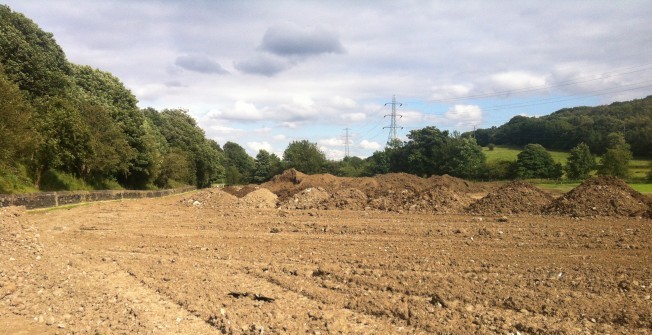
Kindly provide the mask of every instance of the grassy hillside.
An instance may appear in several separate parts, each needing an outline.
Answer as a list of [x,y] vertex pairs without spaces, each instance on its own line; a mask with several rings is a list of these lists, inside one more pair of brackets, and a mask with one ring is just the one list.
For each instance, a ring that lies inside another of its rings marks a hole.
[[[518,155],[522,149],[504,146],[496,146],[492,152],[486,146],[482,149],[487,158],[487,162],[502,160],[516,161]],[[652,159],[634,159],[629,162],[630,170],[630,179],[642,180],[645,179],[652,163]],[[565,165],[569,155],[569,152],[557,151],[549,151],[555,161]],[[571,184],[563,184],[565,186]],[[649,184],[641,184],[644,185],[651,185]],[[597,160],[599,163],[599,156]]]

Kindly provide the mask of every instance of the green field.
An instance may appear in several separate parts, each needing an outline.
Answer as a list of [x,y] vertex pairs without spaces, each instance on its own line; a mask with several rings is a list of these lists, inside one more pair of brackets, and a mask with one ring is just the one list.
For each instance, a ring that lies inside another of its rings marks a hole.
[[[490,162],[502,160],[515,161],[518,155],[522,150],[519,148],[500,146],[496,146],[492,152],[486,146],[482,149],[487,158],[487,162]],[[630,179],[637,181],[644,180],[649,172],[652,160],[647,159],[634,159],[629,162],[630,170]],[[545,188],[554,189],[566,192],[579,184],[577,183],[559,183],[535,182],[535,184]],[[554,151],[548,151],[556,162],[565,165],[570,152]],[[629,183],[633,188],[642,193],[652,193],[652,184],[648,183]],[[599,157],[595,160],[599,163]]]

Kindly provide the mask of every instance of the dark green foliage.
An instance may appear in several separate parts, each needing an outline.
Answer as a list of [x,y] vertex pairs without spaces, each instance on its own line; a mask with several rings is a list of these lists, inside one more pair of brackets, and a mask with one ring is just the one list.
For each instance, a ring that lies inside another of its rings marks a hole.
[[282,173],[282,163],[279,157],[275,154],[271,154],[265,150],[261,149],[257,155],[255,159],[255,166],[254,170],[253,181],[257,183],[261,183],[265,182],[269,180],[274,176],[278,174]]
[[223,147],[224,153],[224,164],[226,168],[226,174],[227,184],[231,185],[252,183],[255,166],[255,160],[246,153],[245,149],[238,144],[233,142],[226,142]]
[[515,170],[516,166],[514,161],[502,160],[490,162],[486,164],[484,173],[483,177],[490,180],[499,180],[512,179],[515,175]]
[[593,107],[579,107],[562,109],[546,116],[538,117],[515,116],[507,123],[502,126],[476,130],[476,136],[478,143],[484,146],[493,143],[501,145],[522,146],[529,143],[539,143],[552,150],[568,150],[576,146],[580,143],[586,143],[593,153],[602,154],[606,153],[608,145],[608,134],[615,132],[624,132],[626,141],[631,144],[631,151],[635,156],[646,157],[652,157],[652,95],[643,99],[639,99],[626,102],[616,102],[609,105]]
[[284,152],[283,157],[283,161],[286,168],[293,168],[301,172],[308,174],[315,174],[324,172],[327,161],[325,155],[318,147],[316,143],[312,143],[307,140],[300,141],[294,141],[290,143]]
[[591,153],[589,147],[585,143],[581,143],[571,150],[566,166],[564,168],[568,179],[584,179],[588,178],[591,171],[595,169],[596,165],[595,159]]
[[518,154],[516,163],[515,164],[515,175],[519,178],[523,179],[536,178],[560,178],[562,175],[562,167],[560,163],[555,163],[549,152],[547,152],[545,148],[539,144],[528,144],[521,153]]
[[491,143],[487,144],[487,146],[489,151],[494,151],[495,147],[495,144],[494,143]]
[[62,95],[69,90],[71,86],[70,74],[71,69],[62,50],[55,41],[51,33],[44,32],[33,22],[20,13],[12,12],[10,8],[4,5],[0,5],[0,61],[8,78],[19,86],[21,90],[27,93],[31,99]]
[[406,136],[410,139],[402,146],[395,146],[387,149],[390,167],[392,172],[407,172],[422,176],[439,175],[447,174],[460,177],[469,178],[479,177],[483,170],[486,158],[482,152],[482,148],[477,144],[474,138],[460,136],[456,134],[450,135],[448,131],[441,131],[435,127],[428,127],[412,131]]
[[32,113],[32,107],[20,91],[16,85],[6,79],[0,70],[0,169],[15,166],[22,160],[31,155],[35,148],[37,141],[38,134],[33,126]]
[[622,178],[627,178],[629,174],[629,162],[632,158],[632,154],[629,145],[622,134],[618,133],[611,133],[608,137],[608,143],[607,152],[602,157],[600,166],[597,174],[604,175],[614,176]]

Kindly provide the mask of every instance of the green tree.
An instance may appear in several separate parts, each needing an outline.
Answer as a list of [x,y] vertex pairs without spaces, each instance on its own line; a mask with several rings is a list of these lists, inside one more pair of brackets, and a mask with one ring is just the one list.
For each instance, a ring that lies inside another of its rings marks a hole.
[[253,181],[257,183],[261,183],[265,182],[269,180],[274,176],[282,172],[282,166],[280,158],[276,154],[271,154],[265,150],[261,149],[257,155],[255,159],[255,166],[254,170]]
[[555,163],[554,160],[550,154],[544,147],[538,144],[527,144],[523,151],[518,154],[516,163],[515,164],[515,173],[517,177],[525,179],[530,178],[558,178],[562,176],[562,167],[560,163]]
[[300,141],[294,141],[290,143],[284,152],[283,157],[283,161],[287,169],[288,168],[294,168],[299,171],[308,174],[322,173],[327,162],[325,155],[318,147],[316,143],[312,143],[307,140]]
[[580,143],[579,145],[572,149],[564,169],[569,179],[584,179],[588,178],[591,171],[595,169],[596,165],[595,159],[591,153],[588,145],[584,143]]
[[607,138],[608,145],[606,153],[603,156],[597,174],[614,176],[622,178],[627,178],[629,174],[629,162],[632,158],[632,155],[629,144],[625,140],[624,136],[620,133],[610,133]]
[[388,155],[386,151],[375,151],[372,155],[365,160],[366,164],[364,175],[368,176],[372,176],[380,174],[384,174],[389,173],[390,169],[390,165]]
[[20,91],[17,86],[6,79],[0,69],[0,168],[13,165],[30,157],[35,147],[38,135],[33,126],[32,113],[32,107]]
[[223,147],[225,160],[227,184],[231,185],[236,184],[247,184],[252,182],[255,166],[255,160],[246,153],[245,149],[238,144],[230,141],[225,143]]

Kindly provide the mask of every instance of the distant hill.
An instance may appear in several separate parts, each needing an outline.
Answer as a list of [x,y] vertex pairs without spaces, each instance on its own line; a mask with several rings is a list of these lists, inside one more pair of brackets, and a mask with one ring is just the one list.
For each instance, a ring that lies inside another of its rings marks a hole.
[[485,146],[490,143],[512,146],[523,146],[530,143],[538,143],[551,150],[568,150],[582,142],[587,143],[593,153],[601,154],[605,152],[606,140],[609,133],[616,132],[624,132],[626,140],[630,145],[634,155],[640,157],[652,157],[652,95],[645,98],[594,107],[578,107],[561,109],[549,115],[538,117],[515,116],[508,122],[498,127],[476,130],[475,135],[479,144]]

